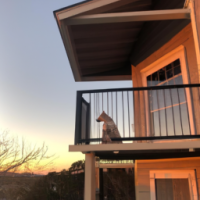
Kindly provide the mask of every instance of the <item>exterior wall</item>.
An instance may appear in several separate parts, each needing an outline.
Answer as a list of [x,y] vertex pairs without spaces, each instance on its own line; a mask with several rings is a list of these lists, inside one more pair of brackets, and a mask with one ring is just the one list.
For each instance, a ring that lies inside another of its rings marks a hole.
[[[173,159],[153,160],[137,160],[135,168],[135,178],[136,194],[136,198],[137,200],[141,200],[145,199],[146,200],[150,200],[150,170],[196,170],[197,186],[198,191],[199,191],[200,191],[200,157],[196,158],[191,158]],[[200,199],[200,193],[198,192],[198,196]]]
[[196,18],[197,28],[198,38],[200,42],[200,1],[198,0],[194,0],[195,10]]
[[[187,26],[173,38],[166,44],[142,62],[136,66],[133,70],[132,78],[133,82],[133,87],[142,87],[141,75],[140,71],[149,65],[168,53],[181,45],[185,46],[187,58],[189,74],[190,79],[191,83],[199,83],[198,75],[198,71],[195,52],[194,42],[191,24]],[[135,77],[137,77],[137,80],[135,80]],[[135,74],[136,72],[137,70],[137,74]]]
[[[180,32],[175,36],[167,43],[142,62],[136,66],[132,66],[132,77],[133,87],[143,87],[141,70],[144,70],[145,68],[159,59],[172,51],[182,45],[185,47],[186,59],[188,71],[189,83],[199,83],[199,79],[198,68],[195,50],[193,35],[191,24],[189,24]],[[134,112],[135,116],[141,116],[136,119],[135,120],[134,125],[135,123],[135,128],[136,136],[142,136],[146,134],[145,131],[145,109],[144,104],[139,102],[144,102],[144,96],[141,94],[135,92],[134,95],[135,103],[134,108],[135,108]],[[200,110],[198,92],[196,88],[192,89],[194,117],[195,121],[197,134],[200,134],[200,114],[198,111]],[[138,97],[139,94],[139,99]]]
[[[191,9],[193,15],[191,19],[192,19],[194,16],[195,20],[193,20],[193,33],[195,30],[196,34],[194,33],[195,40],[196,46],[196,53],[198,62],[199,78],[200,81],[200,1],[198,0],[194,0],[192,4],[192,2],[190,2],[190,7],[193,6],[195,7]],[[193,10],[194,8],[194,12]]]

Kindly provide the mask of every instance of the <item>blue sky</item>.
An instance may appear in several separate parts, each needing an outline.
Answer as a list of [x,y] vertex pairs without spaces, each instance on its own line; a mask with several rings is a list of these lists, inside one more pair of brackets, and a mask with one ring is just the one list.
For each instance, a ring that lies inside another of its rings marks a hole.
[[68,153],[68,145],[73,144],[74,136],[75,113],[76,91],[79,90],[102,88],[127,87],[132,87],[131,81],[121,82],[89,82],[80,83],[75,83],[72,73],[56,22],[53,15],[53,11],[80,1],[64,0],[0,0],[0,73],[0,130],[9,130],[11,134],[24,137],[28,140],[39,145],[44,141],[49,147],[50,153],[56,153],[59,157],[56,163],[57,170],[69,167],[71,163],[79,159],[85,158],[81,153]]

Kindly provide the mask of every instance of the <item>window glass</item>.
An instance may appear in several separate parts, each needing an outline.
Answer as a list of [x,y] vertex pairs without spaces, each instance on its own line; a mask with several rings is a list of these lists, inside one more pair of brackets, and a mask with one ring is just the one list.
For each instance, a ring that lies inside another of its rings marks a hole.
[[166,70],[168,70],[172,69],[172,65],[170,64],[166,66]]
[[173,73],[172,69],[168,71],[167,72],[167,79],[169,79],[173,77]]
[[159,78],[159,82],[162,82],[166,80],[166,74],[165,67],[161,69],[158,71]]
[[158,83],[158,72],[156,72],[152,74],[152,86],[156,86]]
[[174,63],[173,63],[175,67],[179,65],[180,67],[180,60],[178,58],[175,62],[174,60]]
[[174,75],[177,75],[181,73],[181,69],[180,66],[178,66],[174,68]]
[[147,85],[150,86],[151,86],[151,76],[150,74],[147,78]]
[[[190,134],[190,128],[188,114],[188,110],[186,102],[186,93],[184,88],[174,88],[170,89],[155,90],[149,91],[149,107],[150,111],[151,133],[156,136],[174,135],[182,135],[182,134],[186,135]],[[151,74],[147,78],[147,82],[148,86],[174,85],[183,84],[183,82],[181,71],[180,60],[178,59],[172,63]]]

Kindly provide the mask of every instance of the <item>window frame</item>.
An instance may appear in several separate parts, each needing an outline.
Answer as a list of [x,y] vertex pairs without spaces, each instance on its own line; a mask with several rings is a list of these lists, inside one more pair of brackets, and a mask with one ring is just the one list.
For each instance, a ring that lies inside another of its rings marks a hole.
[[195,171],[193,170],[150,170],[150,174],[149,172],[150,178],[150,199],[152,200],[156,200],[156,193],[155,180],[158,179],[188,179],[189,184],[189,188],[191,200],[198,200],[197,184],[196,180]]
[[[139,72],[141,72],[142,80],[143,87],[148,87],[147,84],[147,77],[157,71],[173,62],[178,59],[180,60],[181,74],[182,74],[183,84],[188,84],[190,83],[188,69],[186,59],[187,55],[186,57],[185,47],[182,45],[178,47],[165,55],[146,67]],[[186,88],[186,94],[189,117],[189,120],[191,132],[191,135],[195,135],[196,133],[194,123],[193,105],[192,102],[190,90],[189,88]],[[146,116],[147,136],[151,136],[150,120],[149,105],[148,93],[149,92],[145,91],[145,97],[144,95],[145,100]]]

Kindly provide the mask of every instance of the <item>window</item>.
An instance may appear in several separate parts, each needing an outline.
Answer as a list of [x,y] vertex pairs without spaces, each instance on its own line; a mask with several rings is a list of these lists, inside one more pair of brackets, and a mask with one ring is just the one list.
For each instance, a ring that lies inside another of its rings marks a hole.
[[[191,97],[189,88],[183,89],[185,88],[176,89],[169,89],[153,90],[145,93],[146,111],[147,135],[156,136],[161,136],[184,135],[195,134],[193,115]],[[177,85],[182,84],[188,84],[189,82],[184,46],[181,46],[164,56],[145,68],[141,71],[143,84],[144,87],[151,86]]]
[[198,200],[197,189],[195,174],[194,170],[158,170],[156,171],[150,171],[150,190],[151,200],[177,200],[175,199],[184,200]]
[[[148,92],[149,105],[150,115],[150,121],[151,131],[152,135],[156,136],[177,135],[189,135],[190,133],[189,117],[187,103],[186,104],[187,99],[186,96],[185,89],[181,88],[180,89],[154,90]],[[151,86],[174,85],[183,84],[180,62],[179,58],[173,62],[151,74],[147,78],[147,86]]]

